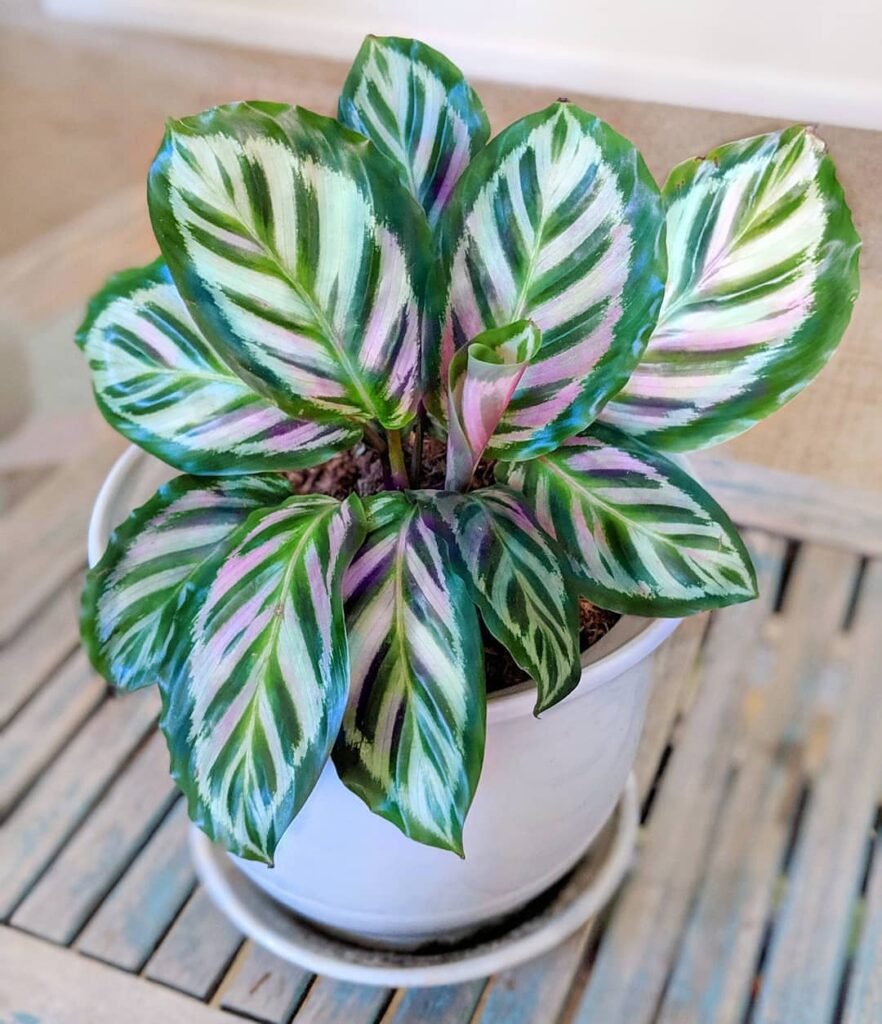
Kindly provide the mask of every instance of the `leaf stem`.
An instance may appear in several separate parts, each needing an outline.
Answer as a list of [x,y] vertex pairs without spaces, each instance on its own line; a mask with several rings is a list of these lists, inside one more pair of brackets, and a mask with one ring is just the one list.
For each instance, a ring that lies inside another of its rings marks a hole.
[[386,443],[379,432],[370,423],[363,423],[363,430],[365,438],[370,445],[382,454],[385,454],[387,447]]
[[410,486],[402,445],[401,430],[390,430],[386,431],[388,442],[388,453],[392,484],[396,489],[405,490]]
[[425,413],[421,405],[414,428],[412,438],[412,445],[410,465],[410,477],[415,486],[419,486],[422,467],[424,421]]

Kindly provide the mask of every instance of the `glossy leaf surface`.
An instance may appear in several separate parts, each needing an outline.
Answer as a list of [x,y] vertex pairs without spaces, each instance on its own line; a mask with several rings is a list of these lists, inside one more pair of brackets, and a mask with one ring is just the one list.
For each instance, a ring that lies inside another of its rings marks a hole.
[[455,351],[486,330],[530,318],[542,332],[542,346],[521,381],[489,450],[490,457],[527,458],[551,449],[592,421],[600,407],[626,382],[655,324],[664,284],[663,214],[658,190],[637,150],[605,123],[573,105],[560,102],[509,126],[476,156],[464,174],[441,225],[441,266],[450,274],[439,345],[426,347],[427,379],[444,382]]
[[483,651],[477,614],[463,582],[452,572],[430,503],[421,504],[411,496],[392,492],[368,499],[369,534],[345,576],[344,589],[351,662],[350,697],[334,759],[341,779],[376,812],[396,824],[405,834],[424,843],[462,853],[462,827],[477,785],[483,757],[485,722]]
[[112,535],[103,558],[88,573],[82,601],[82,637],[94,665],[107,680],[122,689],[131,690],[158,682],[164,670],[176,613],[196,571],[256,509],[275,506],[290,496],[290,487],[280,475],[244,479],[210,480],[182,476],[161,487],[148,502],[133,512]]
[[809,129],[795,128],[732,143],[674,169],[664,191],[667,208],[668,285],[658,324],[641,362],[624,388],[604,410],[602,418],[662,449],[687,450],[715,444],[745,431],[797,394],[823,368],[846,328],[857,292],[859,240],[825,146]]
[[342,504],[326,496],[294,496],[275,509],[256,512],[195,575],[178,617],[171,671],[164,693],[162,727],[170,747],[173,774],[188,800],[190,815],[208,835],[241,856],[270,863],[277,843],[317,782],[338,733],[347,698],[349,663],[341,588],[342,577],[363,536],[363,513],[357,497]]
[[161,260],[150,265],[114,276],[90,304],[88,316],[76,337],[89,362],[96,400],[107,421],[128,439],[178,469],[195,474],[229,475],[298,468],[319,463],[359,440],[361,431],[352,423],[327,424],[293,419],[250,387],[218,358],[193,320]]
[[211,343],[247,380],[293,414],[335,422],[345,419],[379,421],[384,427],[397,429],[409,422],[420,396],[419,363],[422,300],[428,250],[428,229],[415,203],[400,184],[395,173],[366,140],[329,119],[281,104],[249,103],[215,108],[195,117],[171,122],[151,171],[148,196],[154,229],[176,285]]
[[597,423],[583,435],[566,441],[557,451],[527,463],[497,464],[498,478],[521,493],[544,528],[567,553],[585,596],[601,607],[621,612],[657,616],[677,616],[748,600],[756,596],[756,578],[748,552],[725,512],[688,474],[644,444],[609,426]]
[[536,714],[560,701],[576,686],[581,675],[577,595],[573,584],[562,568],[563,557],[530,514],[521,496],[505,487],[491,487],[461,495],[445,494],[436,500],[449,531],[449,552],[490,632],[505,646],[519,666],[531,676],[537,686]]
[[435,225],[449,200],[455,185],[471,158],[489,139],[489,122],[480,101],[455,65],[433,48],[413,39],[367,36],[345,81],[339,104],[339,120],[369,138],[382,154],[398,168],[403,183],[424,208],[430,227]]

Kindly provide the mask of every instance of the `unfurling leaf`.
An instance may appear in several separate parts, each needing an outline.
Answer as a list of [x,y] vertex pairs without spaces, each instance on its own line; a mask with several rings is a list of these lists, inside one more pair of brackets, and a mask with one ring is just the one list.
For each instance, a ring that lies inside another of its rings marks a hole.
[[667,212],[668,285],[658,322],[642,360],[623,390],[603,410],[602,418],[659,448],[684,451],[719,443],[746,430],[789,400],[815,377],[835,349],[847,325],[858,290],[858,255],[860,243],[825,146],[809,129],[795,128],[733,143],[675,168],[664,190]]
[[103,557],[88,573],[82,601],[82,637],[94,666],[109,682],[123,689],[132,690],[161,681],[176,615],[187,587],[197,570],[256,509],[275,506],[290,496],[290,488],[284,478],[271,475],[251,478],[211,480],[181,476],[162,486],[148,502],[133,512],[113,533]]
[[466,486],[508,406],[512,396],[528,365],[541,346],[541,335],[535,324],[526,319],[510,325],[485,332],[457,352],[450,365],[448,388],[448,412],[447,489],[458,490]]
[[77,339],[88,360],[97,403],[108,422],[124,436],[176,468],[194,474],[233,475],[303,467],[319,463],[357,442],[362,433],[354,424],[313,422],[293,419],[246,384],[218,358],[191,317],[161,260],[117,275],[92,300]]
[[[463,175],[441,224],[441,272],[449,273],[440,341],[426,348],[426,380],[445,385],[453,354],[481,332],[529,317],[542,332],[542,346],[525,373],[487,451],[490,457],[527,458],[550,450],[591,422],[602,405],[625,383],[652,330],[662,298],[664,277],[663,214],[659,192],[636,149],[601,120],[568,103],[557,103],[508,127],[477,155]],[[437,400],[431,412],[440,417]]]
[[216,108],[171,124],[151,170],[148,195],[154,230],[176,285],[212,346],[252,384],[290,413],[327,422],[376,420],[388,429],[399,429],[411,421],[421,393],[419,373],[422,298],[428,257],[428,229],[418,207],[371,144],[330,119],[279,104],[249,103]]
[[497,475],[505,484],[521,492],[544,529],[566,552],[584,593],[601,607],[625,613],[658,616],[677,616],[752,599],[756,594],[756,576],[749,555],[736,530],[722,509],[687,473],[640,442],[611,427],[597,423],[584,434],[566,441],[555,453],[524,463],[497,464]]
[[342,781],[365,801],[371,810],[390,820],[412,839],[462,854],[462,827],[477,785],[483,757],[485,725],[483,651],[477,614],[462,581],[451,571],[431,507],[401,493],[378,495],[367,502],[369,532],[365,543],[347,571],[344,584],[351,665],[349,702],[333,758]]
[[492,487],[462,495],[444,494],[436,502],[447,527],[449,553],[491,633],[505,646],[519,666],[531,676],[537,685],[536,715],[547,709],[565,697],[577,685],[581,675],[577,594],[573,583],[562,567],[563,557],[526,508],[520,495],[504,487]]
[[295,496],[273,509],[256,511],[198,571],[189,584],[189,595],[178,614],[169,675],[163,686],[164,710],[161,725],[169,745],[174,776],[187,797],[191,817],[210,836],[240,856],[271,863],[276,844],[315,785],[336,739],[346,702],[349,662],[341,589],[343,574],[364,536],[363,510],[354,495],[342,504],[327,496]]
[[424,208],[429,224],[434,227],[444,209],[459,178],[472,157],[489,139],[489,122],[480,101],[457,67],[439,52],[415,39],[367,36],[345,81],[339,103],[339,121],[369,138],[381,153],[397,167],[404,185]]

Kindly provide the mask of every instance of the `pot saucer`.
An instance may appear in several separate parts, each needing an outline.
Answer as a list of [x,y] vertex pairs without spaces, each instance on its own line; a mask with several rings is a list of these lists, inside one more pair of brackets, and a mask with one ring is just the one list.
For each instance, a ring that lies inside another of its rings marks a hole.
[[215,905],[247,936],[281,958],[313,972],[349,982],[395,987],[431,986],[463,982],[489,976],[539,956],[569,938],[610,900],[625,876],[632,862],[639,822],[637,788],[633,773],[609,822],[582,859],[564,879],[501,925],[488,927],[456,945],[403,952],[367,948],[345,938],[328,933],[275,902],[240,871],[224,851],[193,826],[190,835],[191,850],[198,877]]

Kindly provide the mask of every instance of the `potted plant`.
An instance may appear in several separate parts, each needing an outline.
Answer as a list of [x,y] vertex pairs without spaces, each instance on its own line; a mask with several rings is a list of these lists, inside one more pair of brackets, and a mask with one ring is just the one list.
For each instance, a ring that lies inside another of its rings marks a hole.
[[[841,339],[858,289],[858,238],[823,142],[800,126],[724,145],[676,168],[660,192],[636,148],[601,120],[563,99],[514,123],[492,139],[480,100],[449,60],[416,40],[368,37],[343,85],[338,121],[280,103],[238,102],[170,123],[149,175],[148,204],[162,258],[114,277],[93,300],[77,339],[90,365],[97,403],[112,426],[150,455],[162,486],[140,507],[133,480],[147,457],[129,453],[104,488],[93,525],[93,546],[110,541],[87,577],[82,634],[96,669],[124,691],[159,683],[172,771],[198,827],[229,850],[256,882],[308,917],[376,941],[416,942],[476,926],[522,905],[573,867],[612,811],[631,766],[647,699],[650,654],[682,616],[755,597],[751,559],[730,520],[675,456],[737,435],[783,404],[814,377]],[[600,635],[583,651],[580,624]]]

